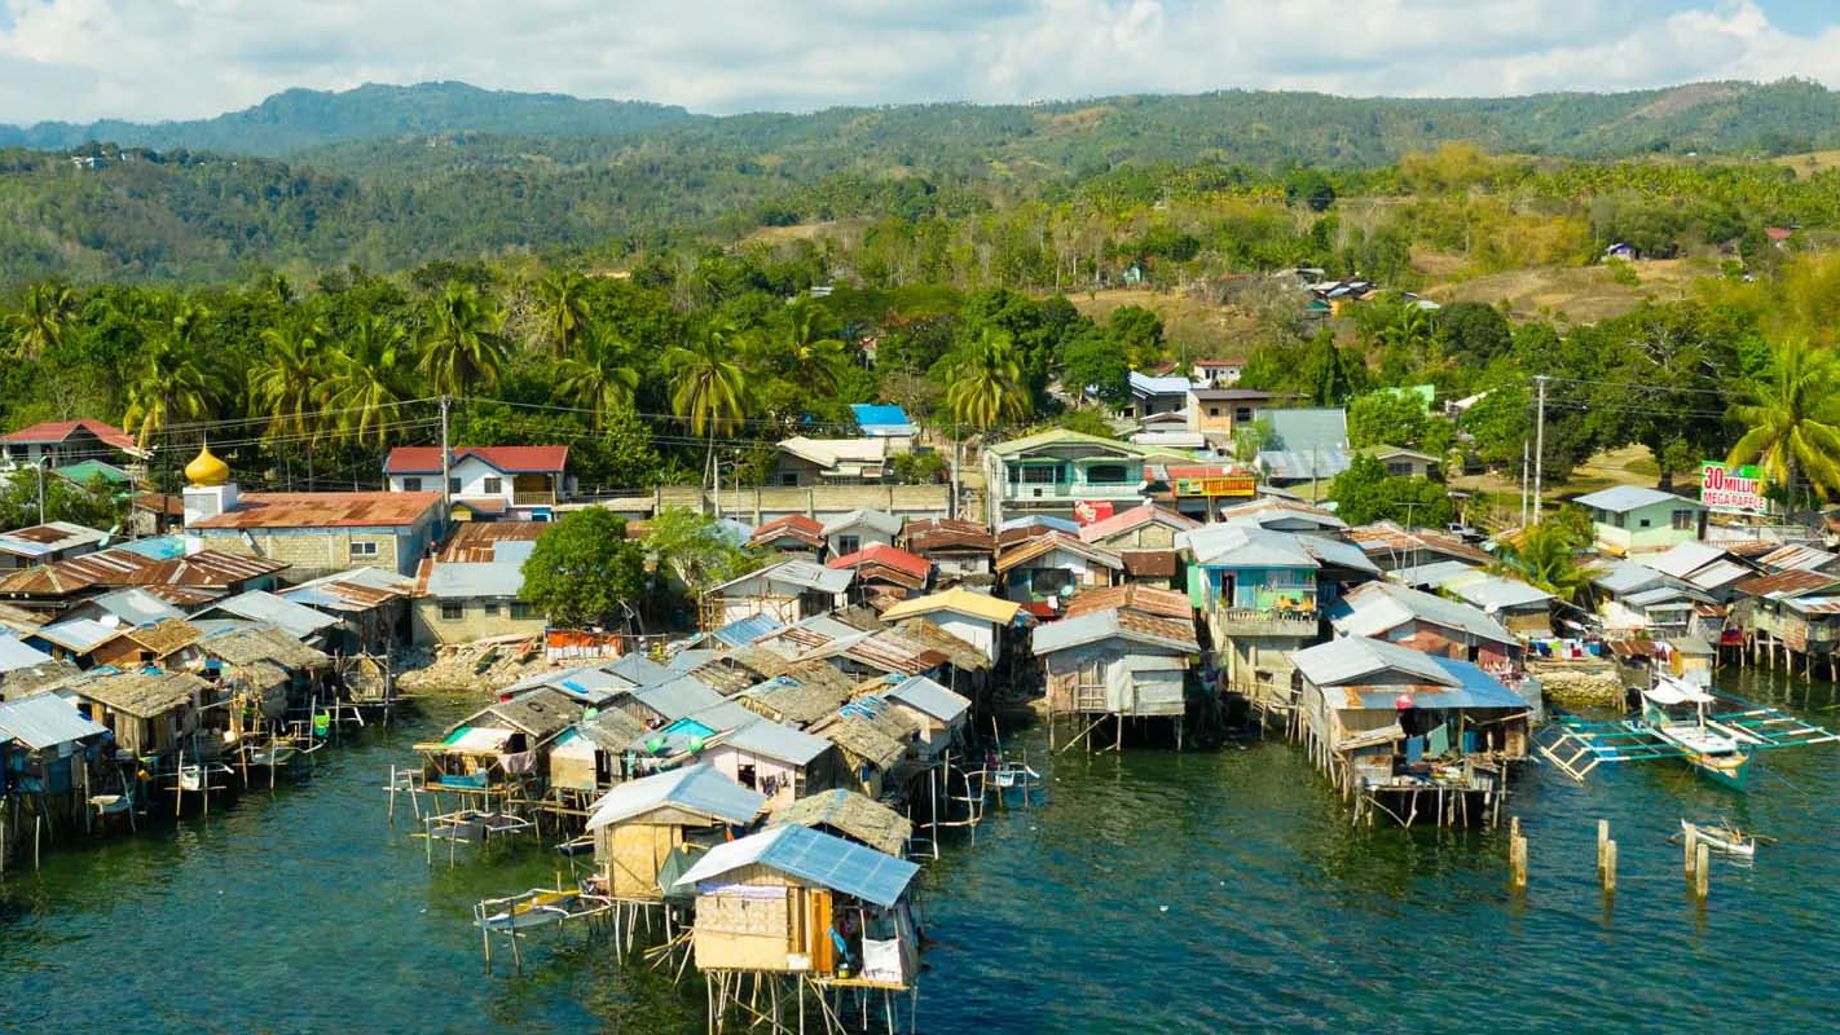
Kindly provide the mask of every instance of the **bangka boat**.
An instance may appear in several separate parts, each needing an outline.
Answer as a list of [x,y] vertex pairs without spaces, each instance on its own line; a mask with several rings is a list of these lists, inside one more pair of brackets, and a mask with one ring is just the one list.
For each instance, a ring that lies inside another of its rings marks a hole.
[[1716,824],[1697,824],[1683,818],[1680,822],[1683,836],[1690,836],[1700,843],[1706,844],[1711,850],[1748,859],[1754,857],[1756,846],[1756,837],[1745,833],[1723,822]]
[[[1718,701],[1714,696],[1694,685],[1665,674],[1658,674],[1655,685],[1641,692],[1644,700],[1642,720],[1656,738],[1682,748],[1682,758],[1702,775],[1722,785],[1741,790],[1746,786],[1750,754],[1744,749],[1747,744],[1758,742],[1757,738],[1734,728],[1709,720],[1708,707]],[[1680,717],[1677,712],[1691,708],[1690,717]]]
[[1716,693],[1660,672],[1655,685],[1643,691],[1641,712],[1635,717],[1611,720],[1596,720],[1559,712],[1536,743],[1540,755],[1568,775],[1582,782],[1599,764],[1668,759],[1684,761],[1718,785],[1741,790],[1746,786],[1750,762],[1762,751],[1829,743],[1840,740],[1840,735],[1778,709],[1746,702],[1723,693]]

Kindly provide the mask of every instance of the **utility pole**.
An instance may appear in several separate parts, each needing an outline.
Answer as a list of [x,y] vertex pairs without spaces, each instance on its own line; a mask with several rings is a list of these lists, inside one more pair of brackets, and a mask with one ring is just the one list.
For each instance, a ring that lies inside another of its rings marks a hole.
[[1519,527],[1527,527],[1530,504],[1529,497],[1529,490],[1531,471],[1531,440],[1523,440],[1523,466],[1520,479],[1520,492]]
[[451,510],[452,495],[451,490],[451,452],[449,436],[450,397],[444,395],[439,398],[441,442],[441,488],[444,506],[444,515]]
[[1532,507],[1533,523],[1537,524],[1541,517],[1543,480],[1544,428],[1544,416],[1548,375],[1535,375],[1538,388],[1538,408],[1534,465],[1534,477]]
[[951,459],[951,479],[948,503],[948,516],[955,519],[960,516],[960,472],[962,441],[960,437],[958,425],[954,421],[953,428],[953,449]]
[[35,466],[37,477],[38,522],[41,526],[46,523],[45,484],[45,472],[49,459],[49,455],[41,455],[39,461]]

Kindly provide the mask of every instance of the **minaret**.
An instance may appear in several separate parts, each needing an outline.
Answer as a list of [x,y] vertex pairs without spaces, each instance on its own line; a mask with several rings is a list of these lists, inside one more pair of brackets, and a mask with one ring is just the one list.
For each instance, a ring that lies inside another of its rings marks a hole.
[[197,457],[186,465],[183,472],[189,485],[183,490],[183,506],[185,526],[189,529],[197,522],[237,509],[237,487],[230,479],[231,472],[227,465],[210,451],[207,443],[202,448]]

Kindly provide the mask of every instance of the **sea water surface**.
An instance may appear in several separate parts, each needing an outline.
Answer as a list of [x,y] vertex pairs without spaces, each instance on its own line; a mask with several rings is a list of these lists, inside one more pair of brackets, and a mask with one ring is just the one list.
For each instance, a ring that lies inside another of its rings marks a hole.
[[[1181,755],[1145,746],[1122,755],[1047,754],[1045,734],[1027,730],[1009,738],[1047,778],[1034,805],[993,812],[974,837],[955,837],[923,871],[926,911],[938,946],[928,953],[917,1013],[921,1032],[1208,1032],[1228,1029],[1605,1031],[1712,1026],[1737,1030],[1825,1030],[1833,1025],[1834,960],[1840,959],[1840,744],[1765,755],[1748,796],[1713,787],[1672,762],[1602,768],[1582,787],[1545,766],[1530,769],[1513,804],[1530,842],[1530,888],[1521,896],[1507,889],[1505,833],[1352,828],[1347,810],[1290,744],[1269,741]],[[0,890],[0,1030],[149,1032],[554,1031],[695,1032],[703,1029],[701,985],[614,963],[604,941],[580,928],[538,932],[518,977],[501,950],[496,975],[487,977],[468,908],[476,900],[551,882],[567,860],[541,849],[428,865],[403,804],[392,829],[381,789],[391,764],[413,761],[409,745],[460,712],[454,703],[324,750],[309,784],[246,794],[232,805],[155,832],[47,853],[42,874],[11,872]],[[1704,906],[1690,898],[1673,834],[1680,818],[1723,816],[1775,838],[1750,868],[1718,861]],[[1732,685],[1830,726],[1840,719],[1833,687],[1783,678],[1732,678]],[[1619,892],[1607,906],[1594,880],[1595,827],[1603,817],[1620,845]]]

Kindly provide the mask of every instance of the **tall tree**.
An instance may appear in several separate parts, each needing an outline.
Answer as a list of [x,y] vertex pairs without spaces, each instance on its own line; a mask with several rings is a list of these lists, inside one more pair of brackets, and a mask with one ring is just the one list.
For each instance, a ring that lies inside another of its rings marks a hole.
[[502,333],[503,315],[494,299],[469,283],[449,282],[441,294],[434,298],[425,313],[418,338],[421,356],[418,368],[435,392],[445,395],[463,395],[474,386],[488,390],[496,387],[509,347]]
[[523,566],[519,597],[542,611],[552,623],[567,626],[618,626],[623,615],[636,610],[645,593],[645,552],[639,544],[626,538],[624,521],[605,508],[592,507],[566,515],[543,532]]
[[249,391],[252,412],[268,417],[267,433],[270,438],[304,438],[319,433],[319,413],[325,398],[326,380],[325,325],[315,319],[298,318],[261,331],[260,336],[264,349],[249,371]]
[[587,279],[574,271],[557,270],[539,279],[534,286],[537,332],[540,342],[546,345],[558,356],[568,356],[579,334],[589,325],[590,312],[586,291]]
[[950,359],[951,367],[945,398],[947,410],[956,422],[986,432],[1005,420],[1021,420],[1031,412],[1031,398],[1022,376],[1021,365],[1007,334],[994,328],[986,328],[977,342]]
[[184,337],[165,335],[154,339],[145,353],[138,370],[126,386],[127,405],[123,427],[135,435],[139,446],[146,448],[154,436],[174,422],[193,421],[207,416],[210,410],[211,392],[189,342]]
[[812,393],[829,394],[836,391],[842,369],[847,361],[845,342],[837,338],[824,336],[816,321],[824,314],[814,306],[802,305],[793,314],[790,332],[785,340],[788,374],[801,386]]
[[631,403],[639,382],[639,375],[635,366],[632,346],[608,326],[598,324],[590,326],[580,341],[576,354],[558,361],[554,392],[590,413],[592,428],[600,430],[611,412]]
[[1748,429],[1726,456],[1729,464],[1757,463],[1763,483],[1786,488],[1792,508],[1798,478],[1803,478],[1825,498],[1840,488],[1840,361],[1831,349],[1813,345],[1802,339],[1790,339],[1777,348],[1770,378],[1748,386],[1749,401],[1733,407],[1732,415]]
[[19,310],[9,316],[6,322],[12,334],[16,354],[22,359],[38,359],[61,342],[67,325],[76,313],[76,297],[70,286],[54,281],[36,283],[28,288]]
[[402,397],[404,346],[408,338],[404,326],[388,313],[372,312],[359,314],[333,354],[333,366],[327,381],[327,399],[338,435],[357,443],[380,446],[385,443],[391,413]]
[[713,327],[704,332],[692,346],[674,346],[664,355],[664,368],[674,381],[671,403],[675,415],[685,420],[692,434],[704,437],[707,442],[705,480],[712,478],[715,468],[714,440],[717,436],[731,433],[738,428],[745,413],[744,384],[741,368],[730,358],[732,329],[727,327]]

